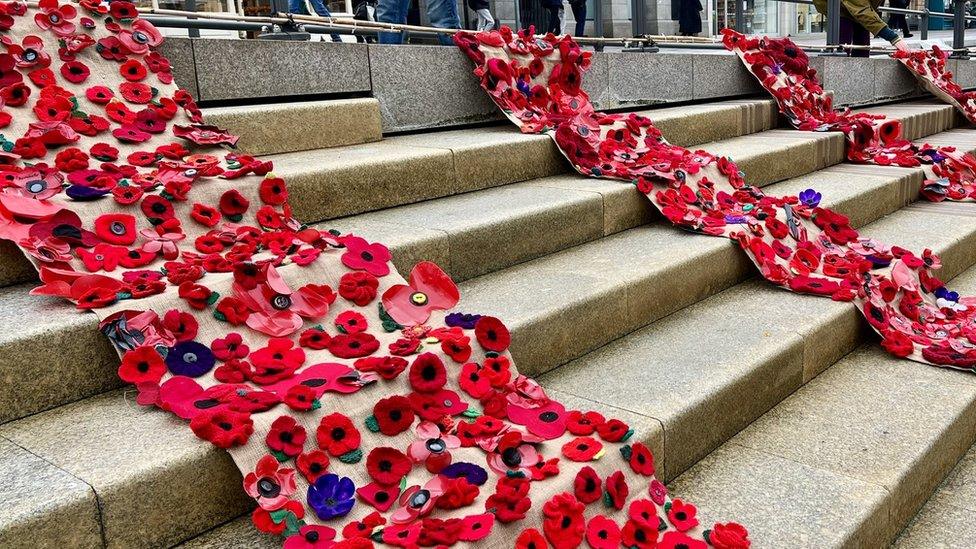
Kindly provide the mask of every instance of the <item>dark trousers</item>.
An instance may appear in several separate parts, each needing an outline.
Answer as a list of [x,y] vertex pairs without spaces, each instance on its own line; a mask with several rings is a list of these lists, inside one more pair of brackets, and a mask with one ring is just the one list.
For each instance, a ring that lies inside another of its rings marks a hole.
[[902,29],[903,36],[907,36],[911,34],[906,18],[905,14],[899,14],[891,14],[888,19],[888,26],[894,29]]
[[545,32],[551,32],[555,34],[559,34],[560,29],[559,18],[559,12],[562,7],[548,7],[544,8],[549,12],[549,25]]
[[587,10],[586,9],[586,2],[571,3],[570,4],[575,21],[575,37],[583,36],[585,27]]
[[[871,36],[869,32],[858,23],[844,17],[840,17],[840,34],[839,38],[840,44],[870,45]],[[851,50],[849,55],[853,57],[869,57],[869,51],[864,49]]]

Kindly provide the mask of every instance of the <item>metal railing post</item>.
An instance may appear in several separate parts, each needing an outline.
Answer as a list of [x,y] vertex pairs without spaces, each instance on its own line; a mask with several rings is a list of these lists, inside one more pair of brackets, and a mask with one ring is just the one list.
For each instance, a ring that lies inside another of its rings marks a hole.
[[644,15],[644,0],[631,0],[632,33],[636,37],[645,34],[644,30],[645,26]]
[[744,19],[744,8],[743,4],[745,0],[735,0],[735,9],[734,14],[735,20],[734,29],[739,32],[744,33],[746,32],[746,27]]
[[962,59],[968,59],[968,55],[965,49],[965,30],[966,20],[965,1],[961,0],[955,0],[953,8],[953,48],[958,51],[954,51],[951,57]]
[[929,14],[929,10],[926,6],[923,11],[923,12],[919,17],[919,28],[921,40],[928,40]]
[[[186,0],[185,5],[187,11],[196,12],[197,10],[196,0]],[[190,28],[188,31],[188,36],[192,38],[200,38],[200,33],[199,29],[194,28]]]
[[827,35],[826,39],[827,45],[835,45],[840,43],[840,17],[841,5],[840,0],[828,0],[827,7],[827,16],[828,20],[827,25]]
[[[595,11],[594,18],[594,35],[597,37],[604,37],[603,21],[604,21],[602,0],[594,0],[594,7]],[[603,44],[596,44],[593,48],[597,51],[603,51]]]

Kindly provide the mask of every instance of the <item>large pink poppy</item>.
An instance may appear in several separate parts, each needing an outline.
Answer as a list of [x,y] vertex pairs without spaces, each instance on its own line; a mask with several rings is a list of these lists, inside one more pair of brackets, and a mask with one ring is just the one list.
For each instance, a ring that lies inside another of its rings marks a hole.
[[247,290],[235,282],[233,289],[234,294],[251,312],[246,321],[247,325],[253,329],[274,337],[281,337],[289,335],[300,329],[304,322],[303,318],[315,319],[323,316],[328,312],[329,306],[335,299],[335,294],[329,290],[312,285],[307,285],[293,292],[274,267],[270,264],[267,268],[266,281],[258,284],[251,290]]
[[434,263],[425,261],[417,264],[410,273],[408,285],[394,285],[385,292],[382,298],[383,305],[388,314],[398,323],[408,326],[418,325],[427,321],[433,311],[449,309],[458,303],[460,297],[458,289],[453,280]]

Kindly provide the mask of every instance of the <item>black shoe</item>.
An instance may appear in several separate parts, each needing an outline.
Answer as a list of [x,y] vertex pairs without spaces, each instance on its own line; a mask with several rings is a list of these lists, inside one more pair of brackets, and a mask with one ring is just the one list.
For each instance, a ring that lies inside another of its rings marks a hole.
[[904,34],[904,38],[910,38],[914,36],[914,34],[908,33],[909,34]]

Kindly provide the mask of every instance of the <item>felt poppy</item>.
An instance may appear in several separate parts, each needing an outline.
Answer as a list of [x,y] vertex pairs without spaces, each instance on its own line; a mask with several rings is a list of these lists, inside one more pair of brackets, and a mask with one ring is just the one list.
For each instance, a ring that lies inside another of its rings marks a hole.
[[246,474],[243,483],[245,492],[257,501],[260,508],[270,511],[281,509],[289,501],[290,497],[297,489],[294,469],[281,467],[277,459],[270,455],[265,455],[257,462],[255,470]]
[[336,530],[325,526],[307,524],[300,527],[297,533],[286,538],[283,544],[283,549],[327,549],[335,546],[333,540],[336,535]]
[[647,528],[654,530],[659,530],[660,519],[657,514],[657,508],[652,501],[644,499],[637,499],[632,501],[628,509],[628,515],[629,519]]
[[[258,531],[273,535],[281,535],[286,531],[288,519],[275,521],[270,512],[258,506],[252,513],[252,522]],[[278,511],[283,511],[286,516],[294,517],[295,520],[300,520],[304,517],[305,509],[302,503],[294,500],[290,500]]]
[[287,406],[296,411],[308,411],[312,409],[316,406],[316,394],[314,390],[308,386],[299,384],[289,388],[283,400]]
[[398,357],[367,357],[356,360],[354,364],[356,369],[362,372],[375,372],[384,379],[389,380],[395,379],[407,367],[408,363],[405,359]]
[[212,369],[215,363],[214,356],[208,347],[198,342],[192,341],[181,341],[169,349],[165,359],[166,365],[174,375],[197,377],[204,375]]
[[377,447],[371,450],[366,460],[366,469],[371,478],[381,485],[392,485],[397,484],[411,471],[411,463],[407,456],[395,448],[385,447]]
[[292,334],[303,326],[303,318],[315,319],[325,315],[330,305],[336,298],[330,287],[308,284],[293,292],[272,264],[265,265],[260,269],[261,283],[255,282],[251,288],[241,282],[244,278],[239,274],[249,266],[245,265],[235,266],[235,282],[232,287],[235,297],[245,305],[251,312],[246,321],[249,327],[268,335],[278,337]]
[[166,332],[178,342],[189,341],[194,339],[198,332],[199,325],[196,319],[192,314],[176,309],[171,309],[165,313],[162,319],[162,325]]
[[300,335],[299,340],[299,344],[303,347],[315,350],[321,350],[327,348],[331,339],[331,336],[323,330],[318,328],[313,327],[303,331]]
[[483,513],[485,514],[469,515],[462,519],[462,527],[458,537],[459,541],[474,542],[486,538],[491,532],[494,521],[494,516],[490,513]]
[[356,538],[368,538],[376,527],[380,526],[386,523],[386,519],[381,516],[379,512],[374,512],[366,516],[362,520],[349,522],[343,529],[342,533],[344,538],[348,540]]
[[475,332],[476,338],[480,346],[486,351],[500,353],[508,349],[511,341],[511,336],[506,326],[498,318],[487,316],[483,316],[477,322],[475,326]]
[[383,294],[383,305],[388,314],[400,324],[411,326],[422,324],[427,321],[433,311],[452,308],[458,303],[460,296],[457,287],[448,275],[432,262],[425,261],[417,264],[410,272],[408,285],[399,284],[392,286]]
[[60,70],[62,76],[68,81],[74,84],[79,84],[87,80],[90,75],[90,69],[85,64],[78,61],[70,61],[63,64]]
[[644,444],[637,442],[631,446],[630,453],[628,460],[631,467],[634,472],[644,476],[650,476],[654,475],[655,471],[653,454]]
[[158,382],[166,372],[167,368],[163,358],[153,346],[145,345],[126,352],[123,356],[118,372],[120,378],[125,382],[135,384],[149,382]]
[[307,496],[307,502],[320,520],[328,520],[348,515],[355,503],[355,485],[351,479],[330,473],[320,476],[315,483],[309,486]]
[[218,203],[218,207],[221,213],[226,216],[239,216],[245,213],[249,207],[249,201],[240,192],[235,189],[231,189],[223,193],[220,198]]
[[566,430],[566,414],[565,407],[560,403],[551,399],[548,403],[539,407],[531,408],[509,404],[507,410],[507,416],[513,423],[526,426],[529,432],[546,440],[551,440],[560,437]]
[[311,451],[300,453],[296,459],[296,465],[298,469],[311,485],[322,475],[327,473],[330,462],[328,455],[321,450],[316,449]]
[[207,227],[213,227],[221,221],[221,214],[216,208],[195,202],[189,215],[197,222]]
[[89,87],[86,91],[86,96],[88,100],[96,104],[104,105],[109,103],[115,96],[114,92],[108,87],[99,85]]
[[360,433],[346,416],[337,412],[323,417],[320,422],[316,432],[317,441],[320,448],[327,451],[332,456],[341,456],[358,448],[361,440]]
[[377,482],[373,482],[357,488],[357,494],[362,500],[375,509],[380,512],[386,512],[395,504],[400,494],[400,486],[397,484],[384,484]]
[[384,528],[382,532],[382,542],[396,547],[409,548],[416,547],[421,535],[422,524],[419,521],[412,524],[393,524]]
[[346,247],[346,251],[341,257],[342,264],[353,270],[364,271],[377,277],[385,276],[390,273],[389,262],[392,256],[386,246],[378,243],[370,243],[359,237],[349,235],[342,238],[341,242]]
[[290,376],[300,367],[304,364],[306,357],[304,350],[295,346],[293,341],[287,338],[274,337],[268,340],[268,345],[250,353],[249,358],[255,369],[253,380],[260,384],[269,384],[277,382]]
[[606,420],[602,415],[595,411],[583,412],[574,410],[569,412],[567,418],[567,430],[571,433],[578,436],[585,436],[592,435],[596,430],[598,426],[603,424]]
[[270,429],[266,437],[266,443],[271,450],[289,458],[297,456],[302,452],[306,437],[306,431],[304,427],[296,422],[294,418],[284,415],[278,417],[271,425]]
[[394,395],[380,400],[374,405],[373,414],[376,419],[380,432],[388,436],[394,436],[408,429],[413,423],[415,415],[408,399],[402,396]]

